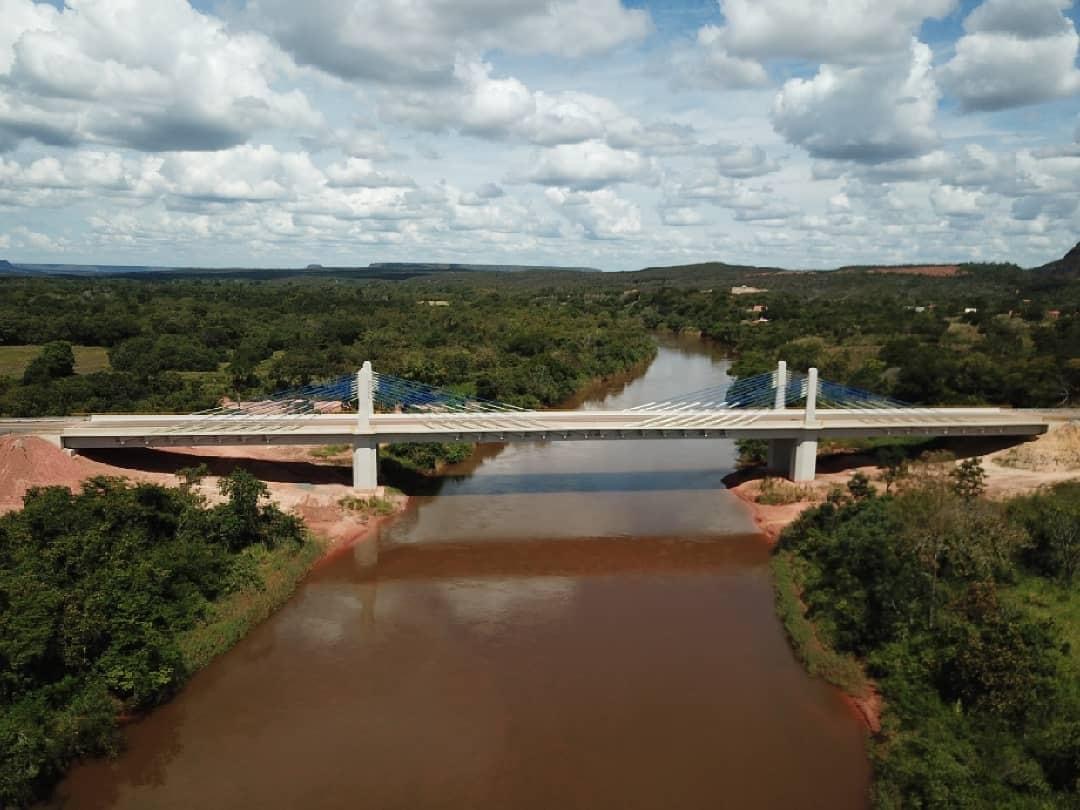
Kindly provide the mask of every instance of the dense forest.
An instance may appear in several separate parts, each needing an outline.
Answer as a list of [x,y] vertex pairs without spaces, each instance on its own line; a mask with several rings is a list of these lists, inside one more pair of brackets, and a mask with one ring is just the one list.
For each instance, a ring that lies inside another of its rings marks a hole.
[[[942,277],[896,268],[801,272],[707,265],[606,274],[543,271],[447,273],[394,282],[295,277],[268,281],[207,277],[157,279],[17,278],[0,279],[0,415],[35,416],[108,411],[192,411],[213,406],[223,395],[250,396],[350,371],[369,358],[378,370],[484,397],[533,407],[562,401],[590,379],[620,371],[651,356],[650,331],[698,331],[731,349],[737,375],[763,371],[784,358],[795,370],[817,365],[824,377],[923,404],[999,404],[1028,407],[1066,406],[1080,397],[1080,273],[1053,269],[1025,271],[1011,265],[959,265]],[[76,360],[93,346],[102,354],[101,368],[80,369]],[[5,352],[39,353],[20,368],[4,366]]]
[[[452,385],[462,393],[529,406],[549,405],[566,398],[591,379],[615,373],[652,356],[654,345],[637,320],[617,305],[617,297],[598,300],[581,294],[567,296],[509,293],[477,286],[436,296],[407,284],[326,281],[294,282],[37,279],[11,279],[0,282],[0,356],[4,347],[41,346],[44,356],[31,362],[22,373],[0,378],[0,415],[37,416],[113,411],[192,411],[213,406],[222,395],[245,396],[299,385],[355,370],[366,359],[380,371],[436,385]],[[78,375],[69,345],[105,347],[109,368]]]
[[1027,407],[1069,406],[1080,400],[1080,277],[994,265],[968,265],[957,268],[957,275],[938,277],[858,270],[823,273],[762,273],[731,278],[752,281],[758,291],[732,296],[730,287],[687,290],[669,284],[630,292],[639,316],[648,328],[695,329],[729,347],[738,358],[733,370],[739,376],[768,370],[781,358],[798,370],[816,365],[824,378],[876,391],[915,404],[994,404]]
[[[780,536],[775,563],[779,582],[793,582],[825,649],[861,660],[884,694],[883,732],[872,739],[876,808],[945,807],[1080,807],[1080,550],[1080,483],[1069,483],[1000,504],[981,498],[981,470],[973,460],[959,466],[941,460],[921,464],[889,495],[877,495],[864,479],[854,478],[848,493],[834,493],[828,503],[805,513]],[[844,666],[832,664],[833,675],[843,674]]]
[[246,472],[238,471],[220,481],[223,502],[210,507],[193,487],[194,473],[180,487],[170,488],[106,478],[89,479],[77,495],[62,486],[30,490],[22,510],[0,517],[0,753],[0,807],[23,806],[42,796],[74,758],[110,752],[118,745],[117,718],[123,712],[144,710],[165,700],[230,640],[227,630],[213,621],[225,621],[234,633],[243,633],[243,613],[221,608],[231,596],[249,602],[265,590],[270,571],[311,564],[314,549],[299,520],[266,502],[266,486]]

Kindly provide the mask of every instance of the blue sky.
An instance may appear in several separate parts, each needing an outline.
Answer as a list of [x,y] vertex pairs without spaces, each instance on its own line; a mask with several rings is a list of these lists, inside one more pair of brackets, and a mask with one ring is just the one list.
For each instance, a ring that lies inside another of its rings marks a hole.
[[16,261],[185,265],[332,265],[415,260],[583,265],[614,269],[714,260],[807,267],[873,262],[1007,260],[1034,266],[1061,255],[1080,238],[1080,78],[1076,5],[1066,0],[419,0],[197,0],[70,0],[66,2],[0,1],[0,255]]

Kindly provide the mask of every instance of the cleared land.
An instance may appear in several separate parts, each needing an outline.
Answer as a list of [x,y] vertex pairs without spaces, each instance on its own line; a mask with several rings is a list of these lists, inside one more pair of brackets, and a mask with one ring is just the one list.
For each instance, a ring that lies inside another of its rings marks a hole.
[[[28,365],[41,351],[41,345],[20,345],[18,346],[0,346],[0,376],[20,377]],[[110,366],[106,347],[97,346],[73,346],[76,374],[83,374],[107,370]]]

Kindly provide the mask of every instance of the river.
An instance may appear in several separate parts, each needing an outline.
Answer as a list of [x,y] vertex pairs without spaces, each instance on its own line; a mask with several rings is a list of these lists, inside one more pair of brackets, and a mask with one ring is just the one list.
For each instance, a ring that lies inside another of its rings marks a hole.
[[[58,789],[54,805],[66,808],[356,808],[420,810],[427,808],[614,808],[863,808],[870,776],[861,724],[836,690],[807,676],[793,656],[774,613],[766,547],[745,508],[720,482],[734,466],[734,445],[723,440],[524,443],[482,450],[474,460],[445,474],[436,494],[415,497],[402,517],[384,527],[374,570],[363,563],[364,553],[340,557],[315,570],[285,607],[196,677],[175,700],[126,730],[127,749],[120,757],[77,766]],[[664,341],[654,362],[638,377],[596,389],[579,407],[622,408],[724,381],[728,363],[700,342]]]

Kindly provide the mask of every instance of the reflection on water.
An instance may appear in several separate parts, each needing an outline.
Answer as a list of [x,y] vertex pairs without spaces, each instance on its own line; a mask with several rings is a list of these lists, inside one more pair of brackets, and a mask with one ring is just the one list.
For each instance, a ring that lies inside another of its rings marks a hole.
[[[533,443],[488,449],[444,477],[437,495],[416,497],[404,517],[384,529],[378,566],[372,571],[347,556],[318,570],[285,608],[195,679],[177,700],[129,730],[129,750],[118,760],[79,767],[64,784],[59,797],[66,807],[556,808],[864,807],[868,775],[859,726],[835,691],[807,678],[792,656],[773,613],[766,549],[745,512],[719,481],[733,466],[733,446],[726,441],[673,441]],[[726,363],[696,345],[666,345],[644,375],[620,382],[582,407],[625,407],[722,382]]]

